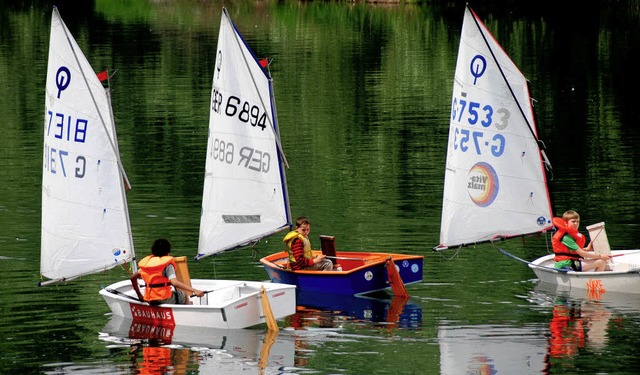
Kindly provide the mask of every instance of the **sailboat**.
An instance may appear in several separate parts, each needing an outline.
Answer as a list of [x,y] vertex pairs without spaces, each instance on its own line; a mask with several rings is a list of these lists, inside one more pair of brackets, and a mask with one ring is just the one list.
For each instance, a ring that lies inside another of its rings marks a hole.
[[203,198],[198,249],[196,260],[255,244],[261,239],[288,228],[291,224],[285,169],[287,163],[280,141],[272,81],[268,71],[268,61],[257,58],[231,20],[226,9],[223,7],[211,98],[208,145],[207,149]]
[[399,298],[405,298],[409,296],[405,286],[421,282],[423,269],[423,256],[407,254],[376,252],[348,251],[335,251],[335,236],[321,236],[322,249],[312,251],[314,257],[322,253],[334,262],[334,271],[300,270],[290,270],[287,251],[281,251],[266,256],[260,259],[272,281],[276,283],[286,283],[296,285],[299,292],[314,292],[332,295],[348,295],[353,296],[366,295],[382,291],[390,291]]
[[[454,81],[445,174],[440,236],[440,243],[434,250],[442,250],[548,232],[555,227],[545,170],[551,168],[537,133],[532,101],[527,80],[468,4],[465,11]],[[530,262],[516,257],[499,248],[502,253],[528,264],[541,282],[567,287],[591,290],[640,293],[640,250],[623,250],[610,252],[615,256],[626,255],[609,264],[613,271],[595,272],[576,272],[554,268],[553,253]]]
[[[125,191],[128,182],[120,160],[115,128],[108,89],[105,89],[60,16],[58,9],[53,7],[49,57],[46,85],[42,198],[41,274],[43,279],[41,286],[71,280],[127,264],[136,272],[136,264]],[[138,298],[129,279],[114,283],[99,291],[114,315],[140,322],[167,327],[190,326],[224,329],[243,328],[263,323],[273,326],[276,320],[295,313],[295,288],[291,286],[236,280],[214,280],[190,279],[184,262],[179,267],[187,283],[207,293],[201,298],[192,298],[193,305],[168,305],[152,306]]]

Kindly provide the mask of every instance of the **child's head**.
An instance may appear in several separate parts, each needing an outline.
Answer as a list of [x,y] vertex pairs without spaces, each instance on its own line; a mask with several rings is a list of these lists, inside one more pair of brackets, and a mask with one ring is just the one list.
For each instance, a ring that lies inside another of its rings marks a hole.
[[304,216],[301,216],[296,219],[296,224],[295,224],[297,228],[301,227],[304,224],[310,225],[311,224],[309,219],[308,218]]
[[158,239],[154,241],[154,242],[151,249],[152,254],[159,257],[168,255],[170,253],[171,249],[171,245],[169,241],[165,239]]
[[303,216],[296,218],[296,231],[301,234],[307,237],[310,232],[310,222],[308,218]]
[[575,211],[571,210],[569,210],[564,213],[562,217],[565,222],[567,223],[567,227],[572,228],[577,230],[579,226],[580,222],[580,218],[579,214]]
[[564,212],[562,218],[567,222],[570,220],[574,219],[578,219],[579,221],[580,217],[579,215],[576,211],[572,210],[567,210],[569,211]]

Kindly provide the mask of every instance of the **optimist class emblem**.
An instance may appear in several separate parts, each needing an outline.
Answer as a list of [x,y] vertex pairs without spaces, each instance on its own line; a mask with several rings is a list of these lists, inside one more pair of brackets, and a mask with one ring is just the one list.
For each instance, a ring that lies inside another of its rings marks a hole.
[[485,162],[478,162],[470,170],[468,174],[468,186],[467,186],[470,198],[478,207],[486,207],[492,204],[497,196],[499,189],[499,180],[496,172],[492,166]]
[[364,275],[365,280],[370,281],[371,281],[373,277],[373,273],[370,271],[366,271]]

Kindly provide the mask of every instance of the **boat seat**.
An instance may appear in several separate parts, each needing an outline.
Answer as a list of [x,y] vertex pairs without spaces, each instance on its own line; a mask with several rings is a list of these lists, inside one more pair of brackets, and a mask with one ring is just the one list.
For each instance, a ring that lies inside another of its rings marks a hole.
[[326,256],[331,257],[330,259],[335,267],[336,263],[336,245],[335,236],[320,235],[321,247],[322,253]]

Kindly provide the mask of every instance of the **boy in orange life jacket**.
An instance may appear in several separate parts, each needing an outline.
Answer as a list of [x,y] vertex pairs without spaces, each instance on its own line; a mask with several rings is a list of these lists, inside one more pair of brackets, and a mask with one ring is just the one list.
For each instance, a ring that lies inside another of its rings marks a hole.
[[570,268],[576,271],[606,271],[607,262],[612,256],[605,254],[597,254],[593,252],[593,244],[591,241],[585,248],[584,246],[586,239],[584,235],[578,232],[580,217],[576,211],[570,210],[565,212],[561,218],[553,217],[553,224],[557,228],[557,232],[552,236],[552,244],[555,255],[554,259],[555,263],[555,268]]
[[[176,264],[173,257],[169,255],[171,248],[169,241],[165,239],[158,239],[154,241],[151,250],[152,254],[144,258],[138,263],[139,271],[133,274],[130,278],[137,295],[140,300],[144,300],[153,305],[166,304],[191,304],[190,298],[182,291],[176,288],[190,291],[199,297],[204,297],[204,291],[192,288],[176,279]],[[140,278],[144,279],[146,285],[144,298],[141,293],[137,281]]]

